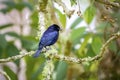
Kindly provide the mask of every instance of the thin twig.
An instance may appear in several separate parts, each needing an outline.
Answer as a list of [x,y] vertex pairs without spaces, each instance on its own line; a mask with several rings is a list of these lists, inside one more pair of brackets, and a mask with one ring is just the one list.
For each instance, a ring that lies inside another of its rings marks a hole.
[[0,74],[3,74],[7,80],[11,80],[11,79],[6,72],[0,70]]
[[58,5],[62,6],[63,10],[70,19],[71,16],[74,12],[74,10],[69,10],[65,4],[60,0],[54,0]]

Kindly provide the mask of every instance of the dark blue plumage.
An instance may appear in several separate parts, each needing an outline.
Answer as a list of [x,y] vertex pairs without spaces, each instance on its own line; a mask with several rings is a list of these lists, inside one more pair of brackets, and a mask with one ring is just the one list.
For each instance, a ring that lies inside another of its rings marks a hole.
[[44,47],[52,45],[57,41],[59,34],[60,27],[58,25],[54,24],[49,27],[48,28],[43,34],[39,43],[38,49],[34,55],[32,56],[37,57],[38,57],[41,52],[43,48]]

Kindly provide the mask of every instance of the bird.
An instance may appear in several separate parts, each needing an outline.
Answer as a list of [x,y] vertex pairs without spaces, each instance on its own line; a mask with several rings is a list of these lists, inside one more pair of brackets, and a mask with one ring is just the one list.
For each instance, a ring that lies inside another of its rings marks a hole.
[[35,58],[39,56],[41,52],[44,47],[47,48],[45,47],[50,46],[56,43],[58,39],[59,35],[59,31],[62,29],[56,24],[52,24],[52,25],[48,27],[48,28],[43,34],[39,42],[38,48],[36,52],[33,56],[34,58],[35,56]]

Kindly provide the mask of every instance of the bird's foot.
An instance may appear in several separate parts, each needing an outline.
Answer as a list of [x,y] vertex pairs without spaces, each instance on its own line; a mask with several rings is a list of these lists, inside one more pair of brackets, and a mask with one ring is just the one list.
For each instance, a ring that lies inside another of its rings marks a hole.
[[50,50],[52,48],[50,46],[46,46],[45,48],[46,50]]

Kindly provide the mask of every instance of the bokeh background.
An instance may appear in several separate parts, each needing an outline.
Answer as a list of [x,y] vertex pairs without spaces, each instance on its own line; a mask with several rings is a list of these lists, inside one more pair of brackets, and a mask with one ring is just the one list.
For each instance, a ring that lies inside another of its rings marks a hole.
[[[38,37],[41,33],[42,31],[38,28],[40,28],[39,24],[45,24],[43,29],[45,29],[50,25],[54,23],[55,23],[61,26],[63,30],[60,34],[59,40],[57,42],[54,46],[58,53],[56,54],[61,55],[74,57],[79,58],[89,57],[87,56],[93,57],[96,55],[98,55],[103,44],[115,33],[120,31],[120,1],[118,0],[62,0],[0,0],[0,58],[6,58],[12,56],[18,55],[22,51],[28,52],[32,50],[36,50],[38,45],[39,40]],[[120,80],[120,39],[117,39],[114,41],[108,46],[106,51],[103,57],[100,61],[89,62],[81,63],[83,64],[71,63],[60,60],[54,60],[52,61],[54,69],[52,75],[53,80]],[[42,74],[43,76],[43,71],[45,66],[47,66],[45,63],[47,59],[45,58],[44,54],[41,54],[39,58],[34,58],[30,56],[27,56],[21,59],[11,62],[4,63],[0,63],[0,70],[1,70],[7,73],[11,80],[44,80]],[[44,14],[45,15],[40,18],[44,18],[44,22],[39,22],[39,17],[40,13]],[[2,74],[0,74],[0,80],[7,80],[5,76]],[[72,13],[69,14],[70,10]],[[63,5],[65,6],[60,6]],[[39,10],[38,8],[39,5]]]

